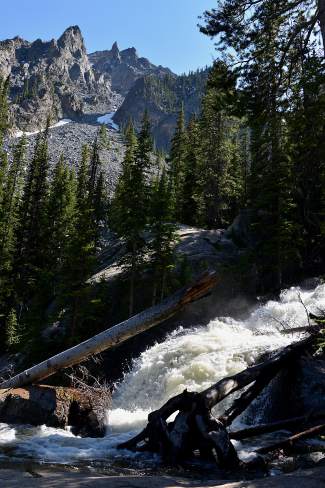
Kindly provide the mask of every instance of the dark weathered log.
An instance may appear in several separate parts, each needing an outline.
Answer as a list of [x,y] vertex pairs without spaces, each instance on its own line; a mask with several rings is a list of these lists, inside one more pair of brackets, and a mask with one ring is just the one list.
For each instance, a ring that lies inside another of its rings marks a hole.
[[203,412],[195,415],[195,420],[197,428],[202,437],[206,442],[204,447],[206,451],[209,446],[216,458],[216,460],[220,467],[228,469],[238,467],[240,463],[236,450],[230,440],[229,434],[222,422],[213,417],[210,412]]
[[310,334],[318,334],[323,327],[324,329],[325,324],[322,325],[319,324],[315,325],[311,325],[299,327],[285,329],[280,331],[282,335],[287,335],[299,333],[303,333],[307,332]]
[[[312,336],[284,348],[277,352],[269,359],[232,376],[221,380],[201,393],[184,392],[172,398],[158,410],[151,413],[148,417],[148,425],[139,435],[118,447],[145,450],[153,450],[162,454],[165,459],[170,458],[173,463],[182,461],[197,449],[203,454],[213,455],[221,466],[227,468],[232,468],[239,465],[239,460],[232,444],[226,428],[238,415],[242,413],[283,367],[291,363],[292,359],[303,352],[314,343],[316,337]],[[211,413],[212,407],[229,395],[249,385],[251,385],[233,404],[220,419],[215,419]],[[167,421],[174,412],[178,412],[175,421],[168,425]]]
[[320,435],[325,433],[325,424],[320,424],[290,437],[259,449],[256,452],[260,454],[266,454],[273,451],[280,450],[291,447],[297,442],[301,440],[309,438]]
[[155,326],[168,319],[180,311],[187,305],[199,299],[208,294],[217,282],[216,272],[208,272],[203,275],[192,285],[184,288],[168,298],[158,305],[150,308],[113,327],[102,332],[78,345],[60,353],[45,361],[28,369],[8,380],[0,384],[0,388],[15,388],[41,381],[62,369],[78,364],[91,356],[118,345],[127,340]]
[[105,412],[109,405],[103,403],[102,393],[96,390],[85,392],[73,388],[69,388],[46,386],[29,386],[31,387],[8,390],[0,390],[0,422],[14,424],[47,425],[51,427],[64,428],[71,426],[75,434],[80,435],[96,437],[105,435]]
[[236,431],[230,432],[230,439],[241,440],[250,438],[269,433],[275,432],[281,430],[287,430],[294,429],[301,426],[315,422],[320,419],[325,419],[325,412],[321,413],[313,414],[306,416],[301,416],[270,423],[258,425]]
[[260,379],[255,381],[238,399],[235,399],[233,403],[229,409],[223,414],[222,419],[224,425],[229,426],[237,417],[243,413],[252,402],[264,389],[271,381],[275,377],[275,373],[276,372],[272,371],[268,374],[267,374]]
[[295,356],[298,355],[315,341],[315,337],[308,337],[308,338],[292,344],[282,349],[267,360],[262,363],[253,366],[241,372],[230,377],[224,378],[201,393],[204,398],[206,405],[210,409],[222,400],[231,394],[256,381],[262,381],[262,378],[273,376],[274,377],[283,366]]

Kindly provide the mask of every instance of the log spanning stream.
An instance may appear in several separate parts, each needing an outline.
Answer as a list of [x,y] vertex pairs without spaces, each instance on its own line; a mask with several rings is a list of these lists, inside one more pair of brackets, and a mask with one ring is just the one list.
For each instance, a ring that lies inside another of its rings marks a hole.
[[[282,334],[283,327],[302,327],[308,325],[306,311],[301,300],[311,313],[317,314],[325,308],[325,285],[321,284],[310,289],[291,288],[283,291],[279,301],[270,301],[247,312],[245,320],[236,320],[229,317],[212,319],[207,325],[194,324],[189,330],[180,328],[166,337],[164,341],[149,348],[134,360],[132,369],[126,373],[123,380],[117,387],[114,394],[111,410],[107,412],[107,433],[105,437],[93,439],[75,437],[71,432],[45,427],[12,426],[0,423],[0,462],[27,462],[79,465],[95,465],[100,462],[108,466],[123,466],[146,467],[157,463],[157,456],[115,449],[118,444],[129,439],[146,425],[148,413],[160,407],[170,398],[180,393],[186,388],[190,391],[202,391],[220,379],[238,372],[248,367],[262,354],[285,346],[302,337],[296,334]],[[268,399],[267,392],[245,413],[235,421],[234,428],[263,421],[263,411]],[[236,446],[242,459],[247,459],[256,445],[251,441],[241,445]],[[225,400],[218,405],[218,414],[225,406]]]

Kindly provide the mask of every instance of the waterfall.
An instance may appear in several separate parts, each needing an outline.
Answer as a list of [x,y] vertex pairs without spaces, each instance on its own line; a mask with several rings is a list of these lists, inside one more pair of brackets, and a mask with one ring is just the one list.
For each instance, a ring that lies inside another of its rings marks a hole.
[[281,329],[306,326],[308,321],[304,304],[309,311],[318,314],[325,310],[325,284],[320,284],[310,289],[293,287],[282,292],[278,301],[271,300],[254,308],[241,320],[228,317],[217,317],[204,326],[199,324],[187,329],[180,328],[168,335],[164,341],[149,348],[133,361],[133,365],[116,388],[111,409],[107,414],[107,435],[102,439],[83,439],[73,436],[71,432],[45,427],[19,427],[0,424],[0,458],[6,458],[10,445],[10,456],[20,459],[28,458],[44,462],[79,463],[94,460],[115,460],[119,457],[130,456],[143,459],[143,455],[116,451],[116,444],[125,440],[145,424],[149,412],[158,408],[171,397],[181,392],[186,388],[190,391],[201,391],[225,376],[236,373],[250,365],[263,353],[285,346],[300,338],[298,334],[282,335]]

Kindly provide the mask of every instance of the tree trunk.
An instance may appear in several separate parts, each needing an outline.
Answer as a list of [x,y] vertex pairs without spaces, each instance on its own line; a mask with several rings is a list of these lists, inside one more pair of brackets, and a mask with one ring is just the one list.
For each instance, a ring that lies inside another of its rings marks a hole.
[[78,364],[93,355],[118,345],[132,337],[155,326],[168,319],[180,311],[188,304],[201,298],[209,293],[212,288],[217,284],[216,272],[207,272],[200,277],[195,283],[188,287],[182,289],[159,304],[144,311],[127,320],[108,329],[76,346],[56,355],[49,359],[37,365],[30,368],[8,380],[0,384],[0,388],[15,388],[38,382],[52,375],[62,369]]
[[134,308],[134,298],[135,280],[135,273],[134,269],[132,269],[130,277],[129,292],[129,317],[132,317]]
[[324,53],[325,55],[325,0],[318,0],[318,11],[319,9],[318,17],[321,33],[323,41],[323,45]]

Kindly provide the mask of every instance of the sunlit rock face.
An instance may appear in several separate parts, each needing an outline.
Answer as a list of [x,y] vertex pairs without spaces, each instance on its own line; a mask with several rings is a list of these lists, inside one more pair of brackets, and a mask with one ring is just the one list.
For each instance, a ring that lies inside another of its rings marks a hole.
[[119,49],[117,42],[115,42],[110,50],[99,51],[89,54],[89,59],[96,71],[101,74],[108,75],[110,76],[112,89],[125,97],[138,79],[150,74],[154,74],[158,76],[171,75],[172,73],[169,69],[161,66],[157,66],[153,64],[147,59],[139,56],[135,48],[133,47],[123,50]]
[[28,42],[18,37],[0,42],[0,75],[4,78],[10,76],[11,115],[14,126],[24,130],[34,130],[44,125],[49,114],[55,122],[56,119],[66,117],[75,119],[82,118],[86,113],[110,111],[114,96],[112,92],[109,77],[95,72],[90,64],[81,32],[78,26],[68,28],[59,39],[46,42],[39,39],[33,42]]

